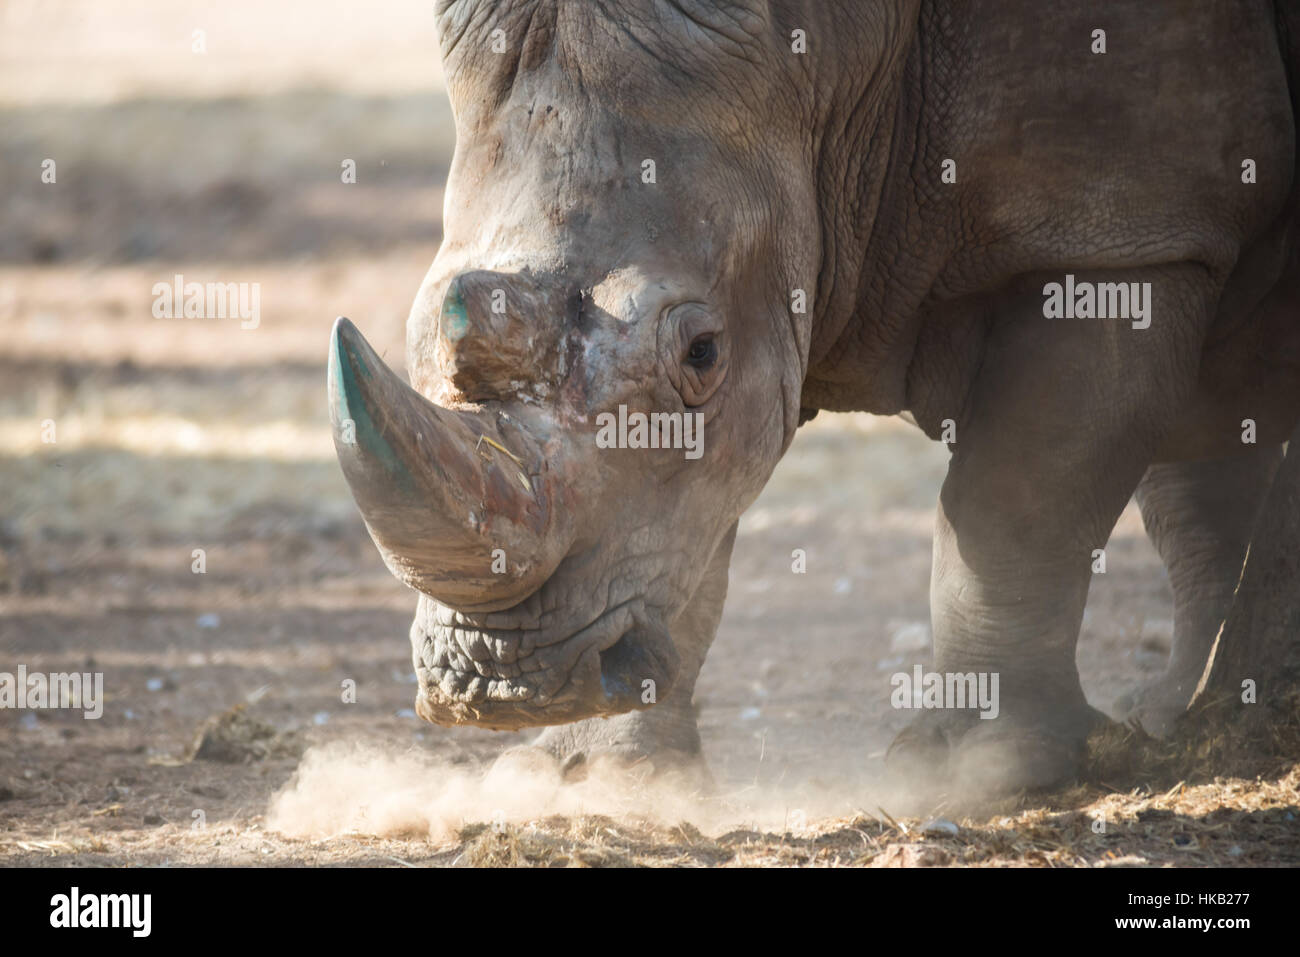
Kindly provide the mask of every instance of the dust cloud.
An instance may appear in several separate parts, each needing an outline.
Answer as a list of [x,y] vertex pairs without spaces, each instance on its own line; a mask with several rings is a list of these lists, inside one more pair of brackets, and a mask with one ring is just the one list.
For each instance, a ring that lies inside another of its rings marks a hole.
[[336,742],[312,748],[305,754],[294,777],[271,799],[266,827],[289,837],[323,839],[345,835],[385,837],[424,837],[434,841],[454,840],[465,825],[476,823],[524,825],[553,816],[606,815],[616,819],[638,818],[668,825],[688,822],[708,834],[737,828],[800,832],[816,818],[867,813],[877,816],[861,790],[855,802],[847,796],[783,794],[755,787],[724,794],[706,791],[679,778],[608,765],[593,765],[581,781],[562,781],[556,765],[527,751],[518,752],[485,771],[447,764],[419,751],[397,751],[370,744]]

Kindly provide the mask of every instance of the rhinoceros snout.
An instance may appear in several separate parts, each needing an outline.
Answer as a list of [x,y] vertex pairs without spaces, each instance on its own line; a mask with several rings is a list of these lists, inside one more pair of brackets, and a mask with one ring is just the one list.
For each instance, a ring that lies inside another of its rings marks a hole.
[[588,625],[572,630],[561,625],[535,629],[499,628],[510,614],[467,616],[422,599],[411,632],[416,671],[420,686],[415,710],[425,719],[441,725],[470,724],[500,730],[550,725],[651,707],[672,690],[681,663],[670,636],[638,599],[601,613]]

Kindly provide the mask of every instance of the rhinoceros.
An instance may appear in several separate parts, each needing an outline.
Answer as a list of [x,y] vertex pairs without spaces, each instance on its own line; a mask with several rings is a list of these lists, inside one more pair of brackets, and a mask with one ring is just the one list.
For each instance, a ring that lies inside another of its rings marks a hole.
[[[1167,673],[1109,709],[1158,731],[1185,708],[1231,598],[1263,499],[1300,412],[1295,123],[1300,4],[1259,0],[1077,3],[1065,0],[442,0],[436,15],[457,140],[446,193],[443,240],[406,323],[407,383],[386,366],[347,319],[334,325],[328,388],[338,458],[371,535],[392,573],[420,594],[410,635],[423,719],[504,730],[546,725],[533,747],[563,763],[596,756],[668,766],[702,760],[691,695],[722,613],[737,526],[803,423],[821,410],[903,415],[952,453],[935,520],[931,597],[934,673],[998,676],[996,717],[959,707],[925,708],[891,745],[887,766],[957,787],[1043,788],[1075,776],[1101,712],[1084,698],[1074,654],[1090,582],[1117,518],[1134,495],[1173,585],[1175,630]],[[684,454],[680,432],[699,428],[699,455]]]

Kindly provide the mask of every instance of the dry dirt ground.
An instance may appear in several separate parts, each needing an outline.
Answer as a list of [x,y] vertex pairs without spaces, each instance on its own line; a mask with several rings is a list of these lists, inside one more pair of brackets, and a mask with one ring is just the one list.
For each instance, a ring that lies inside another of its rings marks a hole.
[[[693,794],[633,773],[561,786],[538,776],[486,772],[497,753],[529,736],[437,728],[418,721],[406,633],[415,598],[388,575],[370,544],[333,459],[325,407],[324,351],[332,317],[347,313],[399,369],[405,311],[435,250],[452,129],[429,49],[428,4],[367,2],[319,8],[286,3],[272,22],[253,4],[123,4],[111,26],[94,5],[51,1],[38,18],[21,2],[0,9],[0,401],[0,672],[103,672],[104,717],[85,721],[77,711],[0,711],[0,865],[288,864],[789,865],[1292,865],[1300,863],[1300,766],[1278,766],[1257,779],[1089,781],[1063,793],[901,819],[875,793],[884,748],[908,716],[889,707],[889,675],[928,659],[927,596],[933,509],[947,454],[899,420],[823,415],[806,427],[740,528],[725,619],[698,686],[697,709],[717,791]],[[1131,684],[1160,671],[1172,631],[1168,581],[1131,507],[1107,547],[1107,574],[1096,575],[1077,656],[1089,697],[1102,708]],[[190,279],[261,284],[261,321],[152,318],[152,286],[179,272]],[[189,52],[191,29],[206,28],[207,61]],[[339,62],[378,64],[361,78],[339,77]],[[339,183],[341,159],[357,160],[358,183]],[[39,181],[43,158],[58,160],[57,183]],[[807,573],[792,572],[793,550],[807,551]],[[376,31],[385,15],[402,30]]]

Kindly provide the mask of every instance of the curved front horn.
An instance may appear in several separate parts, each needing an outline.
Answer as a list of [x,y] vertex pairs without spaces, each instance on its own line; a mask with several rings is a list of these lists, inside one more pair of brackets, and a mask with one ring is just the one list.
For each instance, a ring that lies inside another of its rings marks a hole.
[[490,611],[512,606],[536,590],[562,560],[571,543],[568,509],[552,448],[544,451],[537,439],[513,420],[486,412],[465,412],[439,407],[408,386],[388,368],[348,319],[339,317],[333,329],[328,374],[331,419],[338,460],[371,535],[388,567],[400,580],[444,604],[463,611]]

